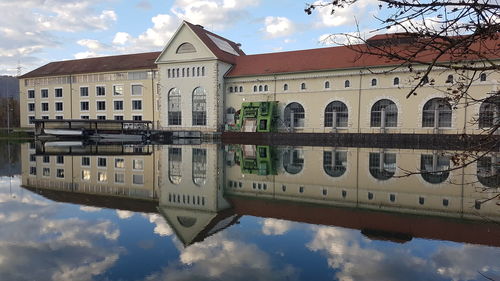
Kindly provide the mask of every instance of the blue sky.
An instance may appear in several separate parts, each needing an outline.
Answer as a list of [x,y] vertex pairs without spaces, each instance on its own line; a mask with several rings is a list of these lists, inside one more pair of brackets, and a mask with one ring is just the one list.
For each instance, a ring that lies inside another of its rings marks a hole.
[[22,1],[0,0],[0,74],[15,75],[17,66],[22,66],[22,74],[52,61],[100,56],[161,50],[183,20],[202,25],[209,30],[241,44],[244,51],[251,54],[323,47],[327,42],[321,40],[328,34],[356,31],[358,21],[360,30],[367,31],[378,27],[378,23],[373,16],[380,15],[376,0],[364,0],[352,6],[339,10],[332,16],[329,9],[319,10],[308,16],[304,11],[307,1],[287,0],[266,1],[262,0],[126,0],[28,0]]

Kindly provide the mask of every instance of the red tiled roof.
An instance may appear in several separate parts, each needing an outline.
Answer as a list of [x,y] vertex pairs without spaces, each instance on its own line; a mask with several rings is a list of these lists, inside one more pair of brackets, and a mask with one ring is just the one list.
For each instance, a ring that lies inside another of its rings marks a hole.
[[[265,75],[281,73],[304,72],[310,71],[359,68],[380,66],[397,65],[404,62],[400,60],[390,59],[382,55],[367,54],[365,50],[376,51],[376,49],[364,44],[349,46],[342,46],[304,50],[274,53],[250,55],[236,57],[235,65],[225,77],[233,77],[257,75]],[[459,59],[472,60],[481,59],[473,52],[480,50],[483,56],[492,59],[500,59],[500,39],[495,40],[487,40],[480,42],[476,42],[468,48],[465,55],[461,52],[441,56],[438,62],[446,62]],[[407,44],[396,44],[385,48],[390,48],[390,52],[399,54],[403,57],[408,56],[414,52]],[[436,53],[434,51],[426,50],[419,53],[417,59],[421,61],[430,61],[434,58]],[[367,40],[378,41],[383,40],[388,35],[378,35]],[[400,34],[396,38],[402,38]]]
[[147,52],[149,53],[144,53],[121,55],[72,60],[52,62],[36,69],[21,76],[18,78],[25,78],[53,76],[88,73],[103,72],[120,71],[140,69],[155,69],[158,67],[155,63],[156,58],[159,56],[160,52]]
[[220,39],[227,42],[240,56],[245,56],[245,54],[240,48],[238,44],[225,38],[206,30],[200,25],[195,25],[186,21],[185,22],[193,31],[213,53],[216,57],[222,61],[229,63],[234,64],[238,56],[228,53],[222,50],[209,38],[208,34],[212,36]]

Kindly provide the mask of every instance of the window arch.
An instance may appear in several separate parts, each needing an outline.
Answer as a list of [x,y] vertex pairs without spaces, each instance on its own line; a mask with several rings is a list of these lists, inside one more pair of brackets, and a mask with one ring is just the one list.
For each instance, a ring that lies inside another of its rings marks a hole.
[[487,76],[486,73],[481,73],[480,76],[480,81],[483,82],[487,80]]
[[376,86],[377,84],[377,79],[375,78],[374,77],[371,81],[371,86]]
[[484,100],[480,107],[479,112],[479,128],[492,128],[500,122],[500,97],[491,97]]
[[263,86],[261,85],[259,85],[258,91],[261,92],[263,91]]
[[305,111],[302,105],[296,102],[292,102],[285,107],[284,112],[284,121],[290,128],[303,127],[304,127],[305,119]]
[[239,88],[239,92],[243,92],[243,86],[240,86]]
[[203,67],[205,66],[201,67],[201,76],[205,76],[205,67]]
[[284,84],[283,86],[283,90],[286,91],[288,90],[288,84]]
[[329,89],[330,87],[330,82],[329,81],[325,81],[324,86],[325,89]]
[[255,84],[253,87],[253,92],[257,92],[257,87]]
[[177,88],[173,88],[169,91],[168,96],[168,124],[171,125],[181,125],[182,120],[181,101],[181,97],[180,90]]
[[176,51],[177,54],[188,53],[192,53],[196,52],[196,50],[194,46],[190,43],[187,42],[180,44]]
[[451,75],[448,75],[446,80],[445,83],[453,83],[454,82],[454,78],[453,75],[449,74]]
[[483,156],[478,160],[477,165],[477,177],[479,182],[484,186],[490,188],[496,188],[500,187],[500,166],[499,159],[495,156]]
[[421,155],[421,174],[423,179],[427,182],[433,184],[438,184],[444,182],[448,178],[449,174],[450,161],[449,156],[439,155],[436,153],[432,154],[425,155],[425,154]]
[[301,83],[301,90],[305,90],[306,88],[306,83]]
[[337,128],[338,127],[348,127],[348,109],[346,105],[340,101],[333,101],[326,106],[324,114],[324,126],[327,127]]
[[193,90],[192,97],[192,125],[206,126],[206,93],[205,89],[201,87],[198,87]]
[[451,106],[448,101],[443,98],[433,98],[425,103],[423,108],[422,123],[422,127],[432,127],[436,128],[445,127],[451,127],[452,115],[452,110]]
[[236,85],[234,88],[234,92],[238,92],[238,87]]
[[268,85],[264,85],[264,91],[266,91],[267,93],[268,89]]
[[206,183],[206,179],[207,159],[206,149],[193,148],[192,151],[192,175],[194,184],[200,186],[205,184]]
[[304,164],[303,150],[294,148],[289,148],[284,151],[283,156],[283,166],[286,172],[290,174],[296,174],[300,172],[303,168]]
[[396,153],[388,153],[382,152],[378,153],[369,153],[369,171],[371,175],[375,178],[379,180],[386,180],[391,178],[394,176],[396,169]]
[[399,85],[400,84],[400,80],[399,77],[395,77],[393,80],[393,85]]
[[182,179],[182,152],[181,148],[170,147],[168,150],[168,171],[169,181],[173,184],[180,184]]
[[346,171],[347,165],[347,151],[323,151],[323,167],[326,174],[332,177],[339,177],[343,175]]
[[233,91],[233,87],[229,87],[229,92],[232,93]]
[[383,99],[378,101],[372,106],[371,110],[370,127],[397,127],[398,109],[396,105],[393,101],[387,99]]
[[349,80],[345,80],[344,85],[345,88],[349,88],[350,86],[350,81]]
[[178,219],[177,220],[180,224],[181,225],[186,228],[190,228],[191,227],[196,223],[197,219],[192,217],[180,216],[176,218]]

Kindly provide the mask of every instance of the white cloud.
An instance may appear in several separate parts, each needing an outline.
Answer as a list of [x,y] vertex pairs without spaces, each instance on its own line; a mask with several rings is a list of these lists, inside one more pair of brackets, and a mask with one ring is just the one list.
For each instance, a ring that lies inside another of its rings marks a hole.
[[120,32],[116,33],[114,38],[112,42],[114,44],[120,45],[124,45],[132,38],[131,35],[125,32]]
[[143,215],[149,219],[149,222],[155,224],[154,233],[158,234],[160,236],[169,236],[173,234],[173,232],[169,225],[166,222],[164,218],[157,214],[150,214],[146,215]]
[[105,48],[105,45],[98,41],[99,40],[85,39],[80,39],[82,40],[78,40],[77,43],[78,44],[87,48],[91,50],[101,50]]
[[[378,9],[378,0],[365,0],[361,1],[357,1],[351,5],[346,5],[342,8],[335,8],[335,11],[333,15],[331,13],[331,6],[319,7],[316,9],[316,13],[318,13],[318,18],[319,22],[317,24],[318,27],[329,27],[346,26],[350,26],[354,25],[357,21],[371,19],[373,15],[377,13]],[[325,2],[318,1],[313,4],[320,4]]]
[[121,219],[126,219],[131,218],[134,214],[134,212],[122,210],[116,210],[117,216]]
[[267,37],[273,38],[278,37],[287,36],[291,34],[295,31],[295,26],[292,21],[285,17],[277,17],[267,16],[264,21],[265,25],[264,31]]
[[262,230],[263,234],[268,235],[282,235],[289,231],[292,225],[292,223],[288,221],[275,219],[267,218],[269,219],[264,219],[262,223],[263,225]]
[[102,210],[102,208],[95,207],[89,206],[80,206],[79,210],[86,212],[98,212]]

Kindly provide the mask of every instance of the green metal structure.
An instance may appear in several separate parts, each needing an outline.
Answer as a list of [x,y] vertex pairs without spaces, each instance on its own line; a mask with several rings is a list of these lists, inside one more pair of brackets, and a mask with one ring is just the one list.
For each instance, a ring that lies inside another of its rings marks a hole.
[[233,129],[234,131],[251,132],[277,132],[278,108],[278,102],[274,101],[267,101],[265,102],[246,102],[242,103],[241,109],[238,116],[235,116],[236,120],[236,125]]

